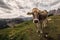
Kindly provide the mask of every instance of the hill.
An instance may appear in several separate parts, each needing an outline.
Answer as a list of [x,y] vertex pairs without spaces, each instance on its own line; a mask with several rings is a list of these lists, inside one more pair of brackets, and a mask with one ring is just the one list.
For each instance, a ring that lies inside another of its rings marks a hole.
[[[17,24],[15,28],[10,28],[0,29],[0,40],[40,40],[40,38],[36,32],[35,33],[36,29],[35,31],[35,26],[32,22],[32,20],[30,21],[26,21],[22,23],[18,24]],[[60,16],[51,16],[52,20],[50,21],[49,22],[47,28],[44,29],[45,32],[48,33],[49,36],[55,40],[60,40]],[[45,39],[44,38],[44,40],[45,40]],[[51,40],[52,40],[52,39],[51,38]]]

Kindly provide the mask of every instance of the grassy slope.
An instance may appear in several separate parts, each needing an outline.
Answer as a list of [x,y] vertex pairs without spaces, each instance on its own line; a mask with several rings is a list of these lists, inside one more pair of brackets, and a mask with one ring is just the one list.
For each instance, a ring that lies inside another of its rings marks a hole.
[[[33,21],[27,21],[25,22],[24,22],[20,24],[16,25],[16,27],[14,28],[12,28],[0,29],[0,40],[39,40],[40,37],[36,36],[38,35],[35,31],[35,25],[31,22]],[[58,34],[60,34],[60,16],[55,16],[51,17],[52,19],[53,20],[48,23],[48,27],[44,29],[46,33],[47,32],[50,34],[48,35],[54,38],[54,39],[58,40],[57,36],[58,38]]]

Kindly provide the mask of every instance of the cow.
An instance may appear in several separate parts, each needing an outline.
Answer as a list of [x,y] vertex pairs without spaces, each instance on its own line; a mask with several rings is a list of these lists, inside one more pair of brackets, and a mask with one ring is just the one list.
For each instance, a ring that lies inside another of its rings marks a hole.
[[33,22],[36,26],[37,31],[35,32],[42,33],[43,33],[43,28],[46,27],[46,26],[48,22],[47,17],[48,17],[48,13],[47,10],[44,10],[42,11],[37,8],[33,8],[32,11],[33,12],[28,12],[27,15],[33,15]]

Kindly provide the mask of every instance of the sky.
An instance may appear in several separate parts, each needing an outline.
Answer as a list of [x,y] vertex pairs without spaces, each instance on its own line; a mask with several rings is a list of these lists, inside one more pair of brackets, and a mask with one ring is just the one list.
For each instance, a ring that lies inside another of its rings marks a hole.
[[60,6],[60,0],[0,0],[0,18],[4,18],[2,19],[6,18],[5,19],[11,18],[15,18],[19,17],[22,18],[26,17],[30,17],[32,16],[28,16],[26,13],[31,11],[33,7],[34,8],[36,7],[39,8],[41,10],[45,10],[50,11],[48,10],[58,9]]

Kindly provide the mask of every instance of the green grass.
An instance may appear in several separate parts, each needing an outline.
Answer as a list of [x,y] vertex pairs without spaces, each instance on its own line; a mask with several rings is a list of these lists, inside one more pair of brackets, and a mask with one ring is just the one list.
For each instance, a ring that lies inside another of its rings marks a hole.
[[[39,40],[40,38],[36,32],[35,33],[36,29],[35,31],[35,26],[32,22],[32,19],[31,21],[27,21],[19,24],[15,26],[17,27],[13,28],[10,28],[0,29],[0,40]],[[53,19],[48,23],[48,27],[44,29],[44,31],[50,33],[48,35],[55,39],[56,40],[58,40],[58,34],[60,34],[60,16],[51,16],[53,17],[49,17]]]

